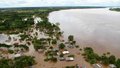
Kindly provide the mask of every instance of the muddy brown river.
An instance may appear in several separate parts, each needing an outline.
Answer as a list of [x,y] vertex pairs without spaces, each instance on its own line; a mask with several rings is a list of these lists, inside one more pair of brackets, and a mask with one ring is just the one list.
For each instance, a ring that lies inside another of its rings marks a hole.
[[97,52],[101,53],[101,54],[106,52],[110,52],[115,55],[119,57],[120,57],[120,52],[119,54],[120,50],[120,12],[112,11],[111,11],[107,8],[100,8],[96,9],[73,9],[65,10],[55,11],[50,13],[48,19],[49,17],[49,21],[54,23],[59,22],[60,24],[60,28],[61,26],[62,31],[64,31],[64,36],[66,40],[67,38],[67,36],[70,35],[74,35],[77,42],[81,47],[85,47],[88,46],[93,47],[96,51]]

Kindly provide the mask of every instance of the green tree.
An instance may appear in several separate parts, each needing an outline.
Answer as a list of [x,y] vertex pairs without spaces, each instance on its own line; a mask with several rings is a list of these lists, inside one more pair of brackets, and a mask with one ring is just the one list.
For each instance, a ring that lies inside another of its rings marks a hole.
[[108,57],[103,55],[101,58],[102,64],[107,65],[109,64],[109,60]]
[[22,68],[32,66],[34,63],[35,65],[35,62],[34,57],[28,56],[20,56],[22,57],[18,57],[14,59],[15,62],[14,67],[17,68]]
[[11,60],[5,59],[1,59],[0,62],[0,68],[12,68],[12,64]]
[[115,64],[116,58],[114,55],[111,55],[109,58],[109,63],[111,64]]
[[117,67],[118,68],[120,68],[120,59],[117,59],[116,63],[115,63]]
[[74,36],[73,35],[69,35],[68,37],[68,41],[73,41],[74,40]]
[[57,44],[57,40],[55,38],[53,41],[52,39],[52,44]]
[[62,42],[59,46],[60,49],[64,49],[65,47],[65,46]]

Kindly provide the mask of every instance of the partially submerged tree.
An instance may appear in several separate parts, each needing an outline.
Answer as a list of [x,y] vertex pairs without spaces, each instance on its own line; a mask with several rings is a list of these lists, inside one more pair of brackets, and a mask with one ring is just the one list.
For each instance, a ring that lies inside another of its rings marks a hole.
[[69,35],[68,37],[68,41],[74,41],[74,36],[73,35]]
[[59,46],[59,49],[64,49],[65,48],[65,44],[61,43]]

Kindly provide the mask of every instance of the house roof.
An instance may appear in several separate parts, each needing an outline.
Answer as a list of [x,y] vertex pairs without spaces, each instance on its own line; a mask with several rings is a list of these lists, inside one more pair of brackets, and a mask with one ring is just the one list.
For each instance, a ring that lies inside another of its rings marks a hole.
[[15,54],[14,57],[20,57],[22,55],[20,54]]
[[66,54],[70,53],[68,52],[70,51],[64,51],[61,53]]
[[72,57],[67,57],[66,60],[67,60],[70,61],[68,60],[72,61],[75,59]]
[[110,64],[109,67],[115,68],[117,67],[113,64]]

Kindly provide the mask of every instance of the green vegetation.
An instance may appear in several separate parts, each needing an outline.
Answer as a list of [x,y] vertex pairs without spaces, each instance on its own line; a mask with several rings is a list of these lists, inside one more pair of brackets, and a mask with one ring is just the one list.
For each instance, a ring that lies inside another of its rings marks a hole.
[[[34,22],[33,18],[32,18],[27,19],[27,21],[23,21],[22,18],[17,15],[17,13],[14,14],[14,12],[12,17],[12,15],[9,17],[6,17],[6,15],[4,15],[5,17],[2,21],[1,19],[0,26],[0,31],[9,31],[16,32],[16,33],[20,31],[21,30],[27,29],[29,27],[34,24]],[[7,32],[10,33],[12,32]],[[9,16],[9,14],[7,15]],[[4,14],[4,13],[3,12],[3,14]],[[1,15],[1,17],[2,17],[2,16]]]
[[90,63],[91,64],[97,63],[101,63],[105,65],[114,64],[118,67],[116,68],[120,68],[120,59],[115,59],[117,58],[113,55],[108,54],[104,54],[101,56],[97,55],[99,54],[94,53],[93,49],[89,47],[85,47],[87,48],[84,48],[84,54],[83,54],[86,61]]
[[118,67],[116,68],[120,68],[120,59],[116,59],[118,60],[115,62],[115,65]]
[[68,57],[73,57],[74,59],[75,55],[68,55]]
[[29,35],[23,34],[21,36],[20,34],[21,40],[26,40],[24,39],[29,38]]
[[18,57],[12,60],[8,59],[1,59],[0,62],[0,68],[23,68],[31,66],[35,64],[35,62],[34,57],[28,56],[20,56],[22,57]]
[[34,57],[28,56],[20,56],[22,57],[18,57],[14,59],[14,63],[15,61],[14,66],[16,68],[22,68],[32,66],[34,63],[35,65],[35,62]]
[[43,32],[52,38],[55,37],[56,37],[56,39],[60,37],[61,35],[60,29],[58,25],[51,23],[46,19],[42,21],[38,23],[37,22],[36,28],[39,28],[40,31]]
[[67,66],[64,68],[75,68],[75,66]]
[[12,47],[12,45],[0,44],[0,47],[4,47],[8,48]]
[[59,43],[59,49],[64,49],[65,48],[65,44],[61,43],[60,45]]
[[8,52],[11,54],[15,53],[14,52],[14,50],[10,50],[9,48]]
[[13,64],[12,60],[6,59],[1,59],[0,62],[0,68],[12,68],[13,66]]
[[52,44],[57,44],[57,40],[55,39],[53,39],[52,42]]
[[42,20],[47,20],[47,17],[49,13],[53,11],[58,10],[58,9],[47,8],[43,9],[39,8],[25,9],[21,9],[23,8],[19,9],[4,9],[4,11],[0,10],[0,15],[1,13],[0,18],[0,32],[2,33],[3,32],[8,34],[9,32],[9,34],[13,33],[17,33],[18,35],[19,32],[23,32],[24,30],[29,28],[30,26],[31,28],[34,23],[34,21],[33,16],[37,16],[42,18]]
[[48,51],[45,53],[46,59],[45,57],[44,61],[48,61],[57,62],[57,58],[55,56],[58,54],[56,53],[58,52],[54,51],[50,50],[52,51]]
[[89,47],[85,47],[87,48],[84,48],[85,56],[85,60],[91,64],[97,63],[97,61],[101,58],[95,53],[94,53],[93,49]]
[[73,35],[69,35],[68,37],[68,41],[74,41],[74,36]]
[[46,49],[45,46],[46,43],[47,45],[47,40],[43,38],[39,39],[38,40],[36,39],[33,40],[33,44],[36,51],[39,49]]
[[108,10],[115,11],[120,11],[120,8],[111,8]]
[[14,47],[23,48],[26,50],[29,50],[29,47],[26,45],[14,45]]

